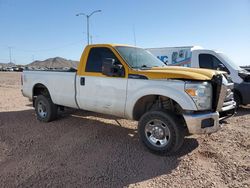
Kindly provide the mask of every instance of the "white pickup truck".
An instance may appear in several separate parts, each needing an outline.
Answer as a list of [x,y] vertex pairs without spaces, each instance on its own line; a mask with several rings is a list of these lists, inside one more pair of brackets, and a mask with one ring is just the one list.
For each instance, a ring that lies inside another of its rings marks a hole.
[[227,72],[234,83],[234,99],[237,105],[245,105],[250,104],[250,97],[247,95],[250,91],[250,73],[245,70],[241,68],[236,64],[228,57],[223,53],[219,51],[215,51],[210,49],[206,49],[198,46],[187,46],[185,47],[172,47],[152,48],[148,48],[147,50],[164,62],[166,65],[173,66],[182,66],[196,68],[203,68],[217,70],[221,70]]
[[231,94],[232,84],[228,82],[225,72],[203,69],[196,69],[181,67],[168,67],[162,62],[147,51],[143,49],[135,47],[123,45],[99,44],[87,46],[82,55],[77,71],[73,72],[53,71],[24,71],[22,75],[22,94],[32,100],[36,111],[37,119],[43,122],[48,122],[56,119],[57,115],[58,107],[68,107],[108,114],[139,121],[138,127],[138,131],[140,139],[150,150],[161,153],[171,154],[177,151],[182,146],[185,136],[189,134],[199,134],[210,133],[218,131],[220,127],[220,119],[219,112],[223,109],[232,109],[232,104],[225,104],[224,99]]

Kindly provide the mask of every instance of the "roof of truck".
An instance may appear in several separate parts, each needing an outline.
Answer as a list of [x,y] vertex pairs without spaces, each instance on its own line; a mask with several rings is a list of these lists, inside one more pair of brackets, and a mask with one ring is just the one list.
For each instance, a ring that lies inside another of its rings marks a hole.
[[192,49],[190,50],[204,49],[203,47],[199,46],[178,46],[174,47],[161,47],[147,48],[145,49],[159,49],[157,50],[164,49]]
[[105,44],[91,44],[88,46],[96,46],[94,47],[103,46],[113,46],[111,47],[122,46],[132,47],[136,47],[136,46],[125,44],[115,44],[111,43],[107,43]]

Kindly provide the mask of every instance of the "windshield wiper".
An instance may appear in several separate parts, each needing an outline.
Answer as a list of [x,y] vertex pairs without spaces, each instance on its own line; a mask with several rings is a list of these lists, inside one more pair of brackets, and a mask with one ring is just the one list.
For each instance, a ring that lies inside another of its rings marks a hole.
[[148,66],[144,64],[145,65],[143,65],[139,67],[134,67],[132,68],[139,69],[151,69],[155,67],[165,67],[166,65],[159,66],[155,66],[149,67]]
[[152,68],[147,66],[148,65],[143,65],[139,68]]
[[143,65],[138,69],[149,70],[147,69],[152,69],[152,67],[148,67],[147,65]]
[[152,68],[147,66],[147,65],[143,65],[139,67],[133,67],[131,68],[138,69],[150,69]]

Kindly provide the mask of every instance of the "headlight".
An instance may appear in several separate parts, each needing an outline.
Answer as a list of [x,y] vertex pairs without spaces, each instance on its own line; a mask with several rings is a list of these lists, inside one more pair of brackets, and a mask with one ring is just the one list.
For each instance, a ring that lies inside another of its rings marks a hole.
[[191,82],[186,82],[185,87],[185,92],[192,98],[196,105],[199,111],[200,110],[208,110],[212,108],[212,87],[210,83],[206,82],[195,82],[197,83]]

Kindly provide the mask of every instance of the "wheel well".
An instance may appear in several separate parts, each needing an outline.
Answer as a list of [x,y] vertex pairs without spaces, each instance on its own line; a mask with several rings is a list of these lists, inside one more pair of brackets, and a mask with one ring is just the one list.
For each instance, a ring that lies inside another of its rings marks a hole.
[[38,83],[40,84],[36,84],[33,88],[33,102],[35,98],[39,95],[43,95],[49,97],[50,97],[50,95],[49,91],[46,86],[43,86],[45,85]]
[[170,98],[164,96],[158,95],[148,95],[139,99],[136,103],[133,110],[133,119],[138,121],[144,113],[148,112],[146,111],[161,109],[169,110],[177,114],[177,115],[181,115],[183,110],[182,109],[180,105],[177,102]]
[[242,98],[241,93],[237,90],[232,91],[237,95],[239,96],[240,102],[241,104],[242,102]]

